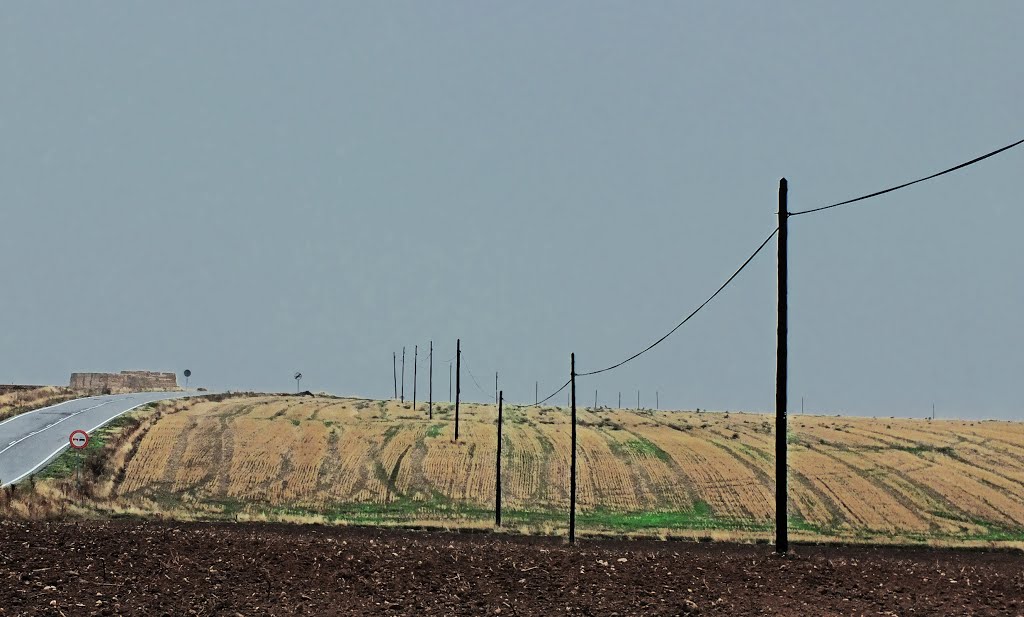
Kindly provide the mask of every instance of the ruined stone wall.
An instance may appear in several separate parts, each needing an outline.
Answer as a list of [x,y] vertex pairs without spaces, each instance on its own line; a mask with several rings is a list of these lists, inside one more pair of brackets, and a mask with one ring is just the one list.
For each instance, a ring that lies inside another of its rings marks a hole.
[[119,373],[72,373],[70,381],[70,387],[76,390],[97,392],[108,390],[115,392],[121,391],[170,390],[177,389],[176,374],[168,372],[134,371],[123,371]]

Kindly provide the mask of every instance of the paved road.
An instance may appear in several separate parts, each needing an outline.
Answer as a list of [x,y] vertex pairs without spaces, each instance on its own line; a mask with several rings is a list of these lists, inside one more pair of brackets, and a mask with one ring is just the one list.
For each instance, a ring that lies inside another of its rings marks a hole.
[[90,433],[125,412],[154,401],[187,396],[186,392],[148,392],[117,395],[108,395],[76,399],[16,416],[0,423],[0,485],[4,486],[21,480],[53,460],[68,446],[70,433],[79,428]]

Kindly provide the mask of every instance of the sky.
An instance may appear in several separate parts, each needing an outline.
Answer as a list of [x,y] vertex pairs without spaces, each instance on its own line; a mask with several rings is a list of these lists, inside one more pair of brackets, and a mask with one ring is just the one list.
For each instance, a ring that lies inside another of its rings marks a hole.
[[[192,370],[191,385],[234,390],[289,391],[299,370],[303,389],[369,397],[393,396],[392,354],[406,349],[406,396],[411,399],[413,346],[419,345],[418,400],[426,400],[427,346],[434,341],[434,398],[448,400],[447,365],[462,340],[465,400],[491,399],[496,370],[507,401],[532,403],[536,382],[544,397],[568,379],[570,352],[580,373],[612,364],[648,346],[709,296],[776,227],[778,179],[788,178],[790,211],[816,207],[914,179],[1024,138],[1023,5],[1018,2],[706,3],[688,2],[306,2],[299,5],[249,1],[154,3],[0,3],[0,383],[66,383],[71,371]],[[949,417],[1024,419],[1019,382],[1024,353],[1021,229],[1023,146],[961,171],[869,201],[789,220],[789,406],[800,411],[884,416]],[[776,244],[774,239],[722,294],[662,344],[618,370],[577,381],[580,403],[624,404],[666,408],[772,411],[775,397]]]

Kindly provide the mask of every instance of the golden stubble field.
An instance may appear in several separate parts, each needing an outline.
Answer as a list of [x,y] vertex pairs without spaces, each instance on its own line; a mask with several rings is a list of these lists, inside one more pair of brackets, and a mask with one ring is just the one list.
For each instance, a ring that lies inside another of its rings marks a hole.
[[[496,407],[466,403],[460,409],[460,442],[453,442],[453,410],[450,404],[435,405],[434,421],[427,420],[426,406],[354,399],[266,396],[176,405],[145,424],[124,452],[108,496],[122,509],[171,512],[190,516],[293,517],[359,522],[434,521],[485,525],[493,508],[495,491]],[[1024,425],[1011,422],[797,416],[789,418],[791,530],[796,537],[885,541],[998,542],[1015,544],[1024,539]],[[684,530],[694,535],[728,532],[733,538],[770,537],[774,518],[774,418],[756,414],[588,409],[579,411],[579,464],[578,497],[581,528],[616,532],[651,531],[663,534]],[[570,425],[566,408],[506,407],[503,446],[503,506],[512,525],[561,527],[568,500]]]

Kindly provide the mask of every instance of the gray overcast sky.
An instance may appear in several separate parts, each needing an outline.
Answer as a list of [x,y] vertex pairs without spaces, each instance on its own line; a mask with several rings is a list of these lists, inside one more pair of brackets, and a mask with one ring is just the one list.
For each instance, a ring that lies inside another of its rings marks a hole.
[[[410,362],[414,344],[436,343],[435,394],[447,398],[447,363],[461,335],[466,365],[489,396],[497,369],[509,399],[532,400],[535,378],[548,392],[566,379],[571,350],[581,371],[607,366],[649,344],[709,295],[775,227],[777,179],[789,178],[791,211],[815,207],[936,171],[1024,137],[1023,4],[1016,2],[544,3],[502,3],[1,3],[0,13],[0,197],[2,201],[0,381],[64,383],[72,371],[193,369],[194,383],[218,388],[290,390],[295,369],[310,389],[378,397],[392,394],[391,353],[406,344]],[[791,220],[791,408],[874,415],[948,415],[1021,418],[1024,347],[1022,147],[943,178],[854,206]],[[580,382],[581,400],[614,403],[616,394],[652,407],[656,389],[664,407],[769,410],[774,406],[775,242],[725,292],[659,348],[617,371]],[[468,399],[485,399],[467,375],[462,389]]]

